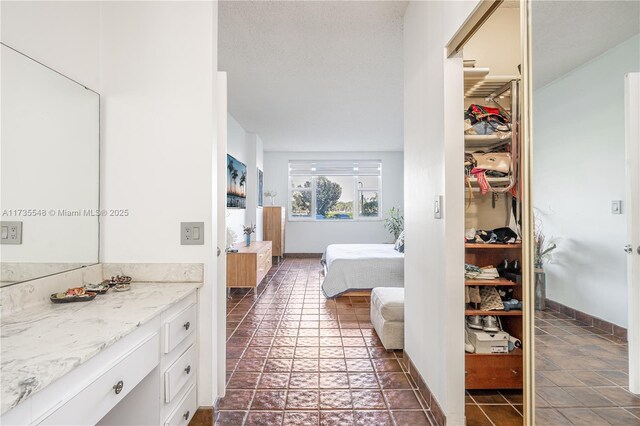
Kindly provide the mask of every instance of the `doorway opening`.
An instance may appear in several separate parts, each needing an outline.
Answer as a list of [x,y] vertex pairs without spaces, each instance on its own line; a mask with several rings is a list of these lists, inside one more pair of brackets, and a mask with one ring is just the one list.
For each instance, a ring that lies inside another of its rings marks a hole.
[[[226,167],[226,284],[229,289],[226,310],[226,394],[219,404],[217,424],[429,424],[430,411],[402,361],[402,350],[387,349],[375,331],[371,316],[371,291],[386,275],[366,273],[366,280],[377,284],[362,286],[361,271],[346,268],[342,277],[325,284],[335,262],[320,259],[330,246],[350,246],[353,253],[372,245],[402,266],[403,254],[395,249],[395,241],[401,232],[404,189],[402,21],[407,2],[228,2],[219,2],[219,66],[227,73],[228,97]],[[400,274],[393,274],[398,288],[404,285]],[[392,213],[395,226],[385,227]]]

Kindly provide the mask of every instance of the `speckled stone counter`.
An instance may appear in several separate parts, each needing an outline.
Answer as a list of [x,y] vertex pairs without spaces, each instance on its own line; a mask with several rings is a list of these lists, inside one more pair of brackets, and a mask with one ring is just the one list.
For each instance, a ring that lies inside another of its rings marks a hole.
[[94,301],[63,304],[44,304],[4,316],[0,328],[0,336],[2,340],[0,355],[1,395],[1,414],[15,407],[18,403],[44,388],[158,315],[167,308],[196,291],[203,283],[145,283],[132,283],[132,290],[125,292],[116,292],[112,289],[106,295],[98,295]]

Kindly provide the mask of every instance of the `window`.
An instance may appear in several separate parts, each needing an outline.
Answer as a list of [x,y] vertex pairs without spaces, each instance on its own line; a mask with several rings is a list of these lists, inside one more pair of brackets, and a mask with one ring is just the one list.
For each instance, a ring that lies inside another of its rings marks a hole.
[[290,220],[306,220],[323,221],[380,219],[381,181],[382,165],[381,161],[289,161],[289,180]]

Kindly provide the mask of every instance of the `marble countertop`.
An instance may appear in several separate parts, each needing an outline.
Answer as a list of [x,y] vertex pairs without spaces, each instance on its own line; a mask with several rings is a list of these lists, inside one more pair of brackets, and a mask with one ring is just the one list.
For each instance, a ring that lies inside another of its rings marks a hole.
[[202,285],[201,283],[133,283],[130,292],[116,292],[110,290],[106,295],[98,295],[93,301],[77,303],[43,305],[15,313],[3,318],[0,327],[1,348],[0,352],[1,398],[0,414],[4,413],[102,351],[159,314],[171,305],[189,295]]

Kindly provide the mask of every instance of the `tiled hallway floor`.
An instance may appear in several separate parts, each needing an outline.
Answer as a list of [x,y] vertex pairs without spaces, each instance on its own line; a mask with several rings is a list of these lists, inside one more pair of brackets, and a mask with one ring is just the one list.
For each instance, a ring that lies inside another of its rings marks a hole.
[[[640,398],[628,392],[628,349],[626,343],[613,335],[583,324],[563,314],[549,310],[536,313],[536,417],[538,426],[590,425],[597,426],[615,425],[640,426]],[[521,396],[508,391],[473,391],[467,393],[467,426],[521,425]]]
[[215,422],[220,425],[388,425],[429,425],[430,412],[417,392],[417,387],[401,363],[402,352],[385,351],[370,322],[368,297],[326,299],[320,290],[321,270],[318,258],[300,259],[292,258],[275,265],[258,289],[258,297],[248,290],[233,290],[227,306],[227,394],[220,402]]
[[[233,290],[227,306],[227,396],[221,400],[215,416],[218,425],[429,425],[431,414],[401,362],[402,352],[385,351],[370,324],[369,298],[350,298],[326,299],[320,290],[321,271],[318,258],[300,259],[290,258],[274,266],[258,289],[258,297],[250,290]],[[536,323],[537,425],[621,425],[640,426],[640,398],[627,391],[627,346],[624,341],[556,312],[538,312]],[[473,391],[467,393],[467,425],[520,425],[522,409],[520,391]]]

